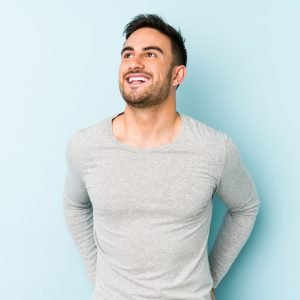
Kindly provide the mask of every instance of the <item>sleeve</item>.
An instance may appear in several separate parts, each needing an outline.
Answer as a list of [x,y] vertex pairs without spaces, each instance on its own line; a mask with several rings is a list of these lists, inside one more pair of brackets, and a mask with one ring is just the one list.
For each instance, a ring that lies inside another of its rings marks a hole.
[[93,232],[93,208],[83,181],[79,172],[78,163],[80,158],[78,154],[80,149],[77,144],[76,136],[74,135],[69,141],[67,145],[66,155],[67,169],[63,194],[63,205],[65,222],[74,241],[84,262],[88,276],[93,286],[95,285],[97,250]]
[[222,174],[217,187],[216,193],[226,205],[227,210],[223,218],[223,222],[221,226],[209,256],[210,269],[213,280],[213,287],[216,288],[236,258],[249,237],[254,225],[259,209],[260,203],[254,183],[247,169],[241,159],[238,150],[229,137],[226,141],[226,158]]

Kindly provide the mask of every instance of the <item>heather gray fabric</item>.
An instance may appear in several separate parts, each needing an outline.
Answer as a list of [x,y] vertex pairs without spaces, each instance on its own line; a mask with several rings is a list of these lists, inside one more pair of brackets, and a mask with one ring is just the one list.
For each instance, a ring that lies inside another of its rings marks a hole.
[[[178,112],[182,120],[180,134],[176,140],[171,143],[151,148],[136,148],[121,142],[112,133],[112,120],[118,113],[86,128],[80,129],[73,134],[68,143],[66,154],[68,170],[65,181],[64,196],[64,210],[66,223],[83,259],[89,277],[94,287],[92,300],[132,300],[159,299],[210,300],[210,289],[217,286],[228,270],[251,233],[259,208],[259,201],[255,186],[246,168],[240,158],[238,150],[228,135],[212,128],[189,116]],[[211,252],[208,257],[207,244],[212,212],[212,197],[216,192],[228,208],[218,235]]]

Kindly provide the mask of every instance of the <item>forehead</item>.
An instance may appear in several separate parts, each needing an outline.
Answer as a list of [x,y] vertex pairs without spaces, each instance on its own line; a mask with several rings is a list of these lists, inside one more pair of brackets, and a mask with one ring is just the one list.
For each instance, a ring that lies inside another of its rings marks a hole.
[[146,47],[150,45],[153,46],[157,46],[163,49],[167,53],[171,54],[171,42],[169,37],[155,29],[151,28],[140,28],[131,34],[124,44],[123,47],[133,47],[136,51],[137,49]]

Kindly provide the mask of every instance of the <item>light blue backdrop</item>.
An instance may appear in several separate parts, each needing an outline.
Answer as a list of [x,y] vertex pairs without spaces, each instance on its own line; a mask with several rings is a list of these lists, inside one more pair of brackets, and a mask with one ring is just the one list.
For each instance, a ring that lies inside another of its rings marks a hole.
[[[123,39],[122,32],[124,25],[137,13],[159,13],[170,23],[181,30],[186,39],[188,54],[188,76],[178,90],[178,110],[227,133],[232,136],[256,182],[261,200],[261,210],[251,236],[227,275],[216,290],[216,300],[267,300],[298,299],[299,263],[299,220],[300,202],[298,190],[300,176],[299,149],[300,143],[299,98],[300,8],[299,1],[173,1],[122,1],[62,0],[28,1],[0,0],[0,112],[1,154],[0,283],[0,300],[77,300],[90,299],[91,289],[82,262],[64,223],[62,207],[62,193],[66,168],[65,161],[66,142],[74,131],[123,110],[124,102],[118,91],[117,73]],[[211,247],[226,208],[218,198],[215,205],[209,243]]]

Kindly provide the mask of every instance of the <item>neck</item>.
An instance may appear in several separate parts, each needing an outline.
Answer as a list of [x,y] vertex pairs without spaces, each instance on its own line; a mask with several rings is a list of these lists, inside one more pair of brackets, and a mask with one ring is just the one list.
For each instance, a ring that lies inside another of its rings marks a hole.
[[144,109],[138,109],[126,106],[123,114],[122,114],[113,121],[113,133],[119,140],[136,147],[154,147],[160,145],[169,143],[176,139],[179,132],[181,120],[176,110],[175,100],[172,105],[168,105]]

